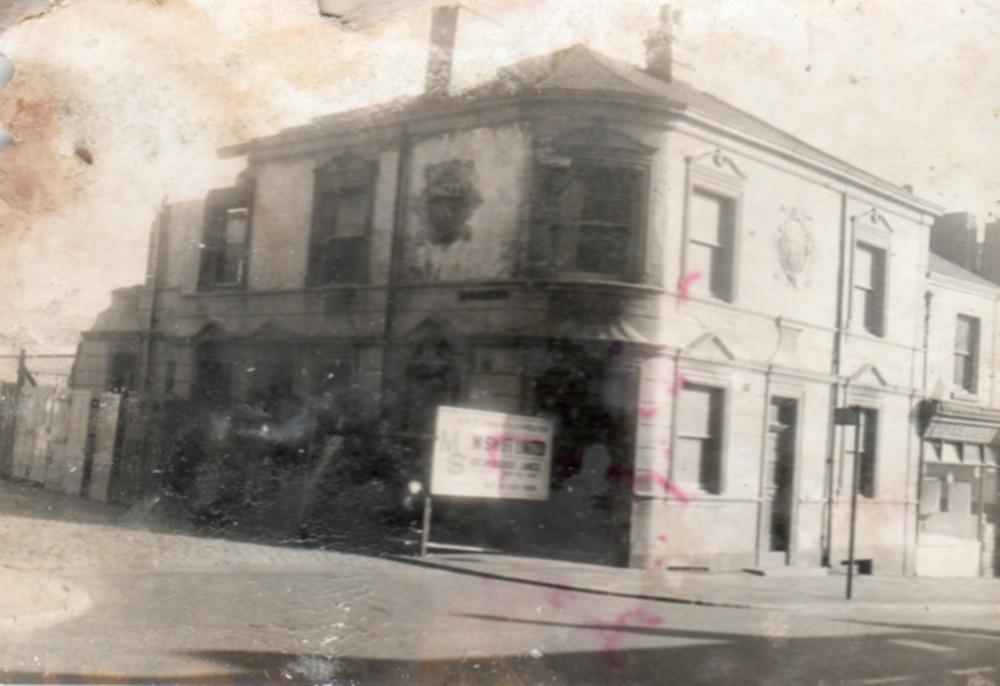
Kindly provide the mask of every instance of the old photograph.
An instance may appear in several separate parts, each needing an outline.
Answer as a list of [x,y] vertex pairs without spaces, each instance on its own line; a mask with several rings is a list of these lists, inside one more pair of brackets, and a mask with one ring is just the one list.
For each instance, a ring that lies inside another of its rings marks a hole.
[[675,0],[0,0],[0,684],[608,685],[612,684],[996,685],[1000,680],[1000,93],[1000,5],[979,0]]

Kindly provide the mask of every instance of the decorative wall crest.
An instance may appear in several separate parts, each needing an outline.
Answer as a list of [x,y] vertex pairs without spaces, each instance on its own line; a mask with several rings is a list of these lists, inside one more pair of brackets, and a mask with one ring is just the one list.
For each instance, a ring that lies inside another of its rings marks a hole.
[[426,185],[418,206],[426,231],[426,238],[432,245],[447,246],[459,240],[468,240],[471,236],[471,231],[467,223],[473,212],[481,203],[482,199],[475,187],[474,178],[474,162],[470,160],[453,160],[435,164],[428,164],[424,170]]
[[784,277],[792,286],[797,288],[808,285],[808,274],[815,254],[815,243],[811,216],[799,209],[782,207],[785,218],[777,230],[775,237],[775,246],[778,254],[779,262]]

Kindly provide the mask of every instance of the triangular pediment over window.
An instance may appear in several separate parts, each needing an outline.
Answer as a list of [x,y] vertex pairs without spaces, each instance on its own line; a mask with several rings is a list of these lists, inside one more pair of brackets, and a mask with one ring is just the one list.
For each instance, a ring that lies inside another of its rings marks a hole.
[[875,365],[868,363],[864,363],[848,377],[850,384],[873,387],[886,387],[888,384],[885,378]]
[[188,339],[200,343],[227,340],[233,336],[232,332],[219,322],[214,320],[206,322],[201,322],[183,321],[169,331],[167,335]]
[[735,360],[736,356],[731,349],[717,334],[709,332],[700,336],[684,347],[683,352],[687,354],[701,358],[713,359],[726,362]]

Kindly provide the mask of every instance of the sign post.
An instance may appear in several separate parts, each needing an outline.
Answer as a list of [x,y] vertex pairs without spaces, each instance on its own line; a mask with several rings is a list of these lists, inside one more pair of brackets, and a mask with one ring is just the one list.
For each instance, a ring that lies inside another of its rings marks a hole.
[[846,599],[851,601],[853,590],[853,579],[855,567],[855,540],[857,509],[857,498],[859,483],[859,473],[860,441],[863,428],[863,413],[860,406],[853,406],[846,408],[839,408],[835,410],[834,420],[836,425],[854,425],[854,460],[852,468],[852,481],[851,504],[849,534],[847,579],[846,590]]
[[437,409],[435,433],[430,474],[430,484],[424,500],[420,555],[425,556],[430,538],[433,496],[506,499],[548,500],[554,427],[549,420],[534,417],[442,406]]

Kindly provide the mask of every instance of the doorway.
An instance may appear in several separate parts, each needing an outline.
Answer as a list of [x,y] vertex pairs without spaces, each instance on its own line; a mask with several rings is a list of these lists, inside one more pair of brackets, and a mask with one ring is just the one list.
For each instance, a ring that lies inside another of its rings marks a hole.
[[623,358],[622,351],[616,346],[575,346],[564,343],[549,346],[529,384],[533,413],[553,420],[555,431],[549,500],[537,507],[535,514],[536,546],[554,556],[623,567],[628,562],[631,510],[631,475],[634,445],[633,427],[637,386],[636,373]]
[[767,540],[765,562],[774,565],[787,565],[789,560],[793,513],[794,477],[797,440],[798,400],[773,396],[770,403],[770,412],[764,480],[763,517]]

